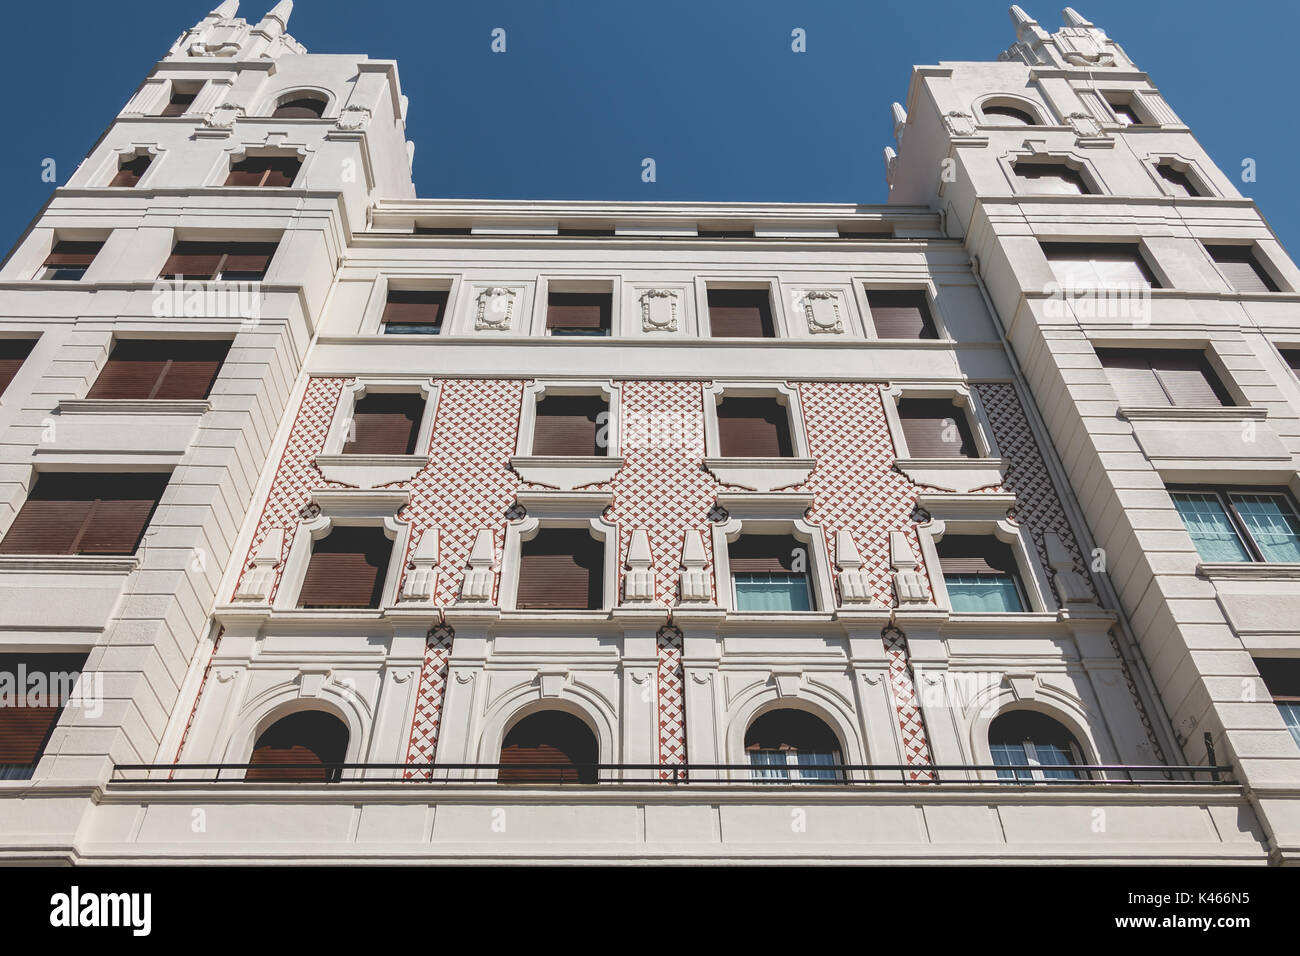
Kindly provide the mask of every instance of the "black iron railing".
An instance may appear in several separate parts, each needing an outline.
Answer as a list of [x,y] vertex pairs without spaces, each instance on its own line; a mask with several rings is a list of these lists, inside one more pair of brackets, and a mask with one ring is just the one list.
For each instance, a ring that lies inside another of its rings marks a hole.
[[747,785],[850,788],[859,789],[885,786],[966,786],[973,785],[1050,787],[1071,786],[1159,786],[1203,784],[1231,785],[1231,767],[1218,766],[1098,764],[1080,765],[911,765],[842,764],[787,768],[744,764],[613,764],[531,763],[527,765],[490,763],[366,763],[294,764],[179,763],[173,764],[117,764],[111,781],[183,784],[208,783],[239,783],[254,787],[291,783],[338,784],[391,782],[447,786],[488,785],[498,786]]

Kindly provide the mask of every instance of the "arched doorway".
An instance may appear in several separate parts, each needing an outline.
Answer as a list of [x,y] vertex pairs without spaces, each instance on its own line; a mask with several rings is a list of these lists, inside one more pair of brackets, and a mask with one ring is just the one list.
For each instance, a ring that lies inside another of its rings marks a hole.
[[503,740],[498,781],[502,783],[572,783],[593,784],[597,782],[598,743],[594,734],[580,718],[562,711],[546,710],[523,718],[511,728]]
[[[245,777],[249,781],[331,782],[339,780],[342,771],[329,765],[342,763],[345,758],[349,735],[346,725],[337,717],[322,711],[308,710],[287,715],[270,726],[257,738]],[[278,764],[291,765],[282,767],[269,766]]]
[[745,735],[745,750],[756,781],[832,782],[843,779],[842,774],[836,767],[843,763],[840,745],[835,734],[825,722],[810,713],[787,708],[767,712],[752,722]]
[[994,765],[1028,768],[1013,770],[997,770],[997,778],[1011,780],[1065,780],[1080,779],[1081,772],[1070,769],[1049,769],[1084,763],[1083,752],[1075,738],[1061,723],[1041,713],[1025,710],[1015,710],[1001,714],[990,723],[989,742]]

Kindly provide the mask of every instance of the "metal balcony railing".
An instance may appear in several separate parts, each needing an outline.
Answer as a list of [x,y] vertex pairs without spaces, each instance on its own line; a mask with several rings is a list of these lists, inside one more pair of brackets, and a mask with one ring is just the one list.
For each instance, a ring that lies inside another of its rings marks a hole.
[[781,768],[748,764],[482,763],[340,763],[318,764],[288,763],[178,763],[174,764],[116,764],[110,781],[123,783],[194,784],[239,783],[253,788],[293,783],[338,785],[387,782],[450,787],[469,786],[670,786],[759,785],[765,787],[859,789],[903,785],[919,787],[972,786],[1053,788],[1067,786],[1173,786],[1198,784],[1233,785],[1230,766],[1099,764],[1055,765],[910,765],[838,764]]

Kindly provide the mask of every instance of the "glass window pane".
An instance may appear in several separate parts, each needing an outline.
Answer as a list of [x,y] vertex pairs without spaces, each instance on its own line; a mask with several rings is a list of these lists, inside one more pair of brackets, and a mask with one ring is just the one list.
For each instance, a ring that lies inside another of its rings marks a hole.
[[951,574],[943,576],[954,611],[971,612],[1018,612],[1024,610],[1015,580],[1008,576],[969,574]]
[[810,598],[806,575],[769,572],[742,572],[734,575],[737,611],[804,611],[811,610]]
[[[1075,762],[1070,754],[1055,744],[1035,742],[1034,746],[1037,761],[1045,767],[1052,766],[1067,766]],[[1043,776],[1049,779],[1078,779],[1077,771],[1069,770],[1053,770],[1043,769]]]
[[831,781],[838,779],[838,773],[832,769],[819,769],[833,766],[839,762],[839,755],[835,753],[824,753],[799,751],[796,755],[800,779],[808,780]]
[[1216,495],[1203,493],[1177,493],[1172,496],[1176,507],[1202,559],[1214,562],[1236,562],[1251,561],[1251,556],[1235,531],[1226,512]]
[[1260,551],[1265,561],[1276,562],[1300,562],[1300,523],[1293,512],[1279,496],[1267,494],[1231,494],[1231,499],[1241,519]]
[[1277,706],[1281,715],[1297,744],[1300,745],[1300,702],[1278,702]]
[[785,751],[757,750],[749,750],[748,754],[750,763],[753,768],[753,779],[758,780],[788,780],[787,757]]
[[[992,744],[991,748],[993,763],[999,766],[1023,766],[1029,763],[1025,749],[1022,745],[1006,744]],[[1002,779],[1020,779],[1027,780],[1032,779],[1032,772],[1026,769],[1013,771],[1009,770],[997,770],[997,778]]]

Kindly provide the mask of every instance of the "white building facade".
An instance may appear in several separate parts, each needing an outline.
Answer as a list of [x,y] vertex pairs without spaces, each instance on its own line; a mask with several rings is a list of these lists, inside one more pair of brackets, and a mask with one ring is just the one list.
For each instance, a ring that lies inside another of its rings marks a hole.
[[1264,223],[1118,46],[1072,10],[1054,35],[1012,7],[1018,42],[997,61],[918,68],[896,122],[887,206],[418,200],[395,62],[308,53],[287,33],[289,1],[250,24],[229,0],[180,37],[0,269],[0,501],[0,671],[80,675],[70,700],[16,691],[0,722],[0,856],[50,862],[724,861],[1284,863],[1300,853],[1295,604],[1300,388],[1290,367],[1300,274]]

